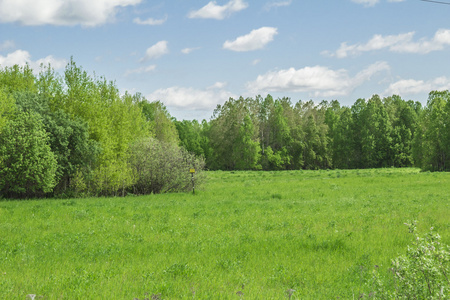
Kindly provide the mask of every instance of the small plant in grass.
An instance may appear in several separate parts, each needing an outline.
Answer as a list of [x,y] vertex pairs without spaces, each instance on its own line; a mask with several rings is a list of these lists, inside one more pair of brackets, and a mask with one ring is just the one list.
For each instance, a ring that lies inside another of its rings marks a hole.
[[420,237],[416,232],[416,221],[404,224],[408,226],[410,233],[414,235],[414,240],[412,246],[408,246],[407,254],[392,260],[392,266],[389,270],[393,280],[390,284],[381,278],[378,272],[374,270],[373,283],[374,291],[368,296],[378,299],[448,299],[450,287],[450,247],[440,243],[440,235],[434,232],[432,228],[424,237]]

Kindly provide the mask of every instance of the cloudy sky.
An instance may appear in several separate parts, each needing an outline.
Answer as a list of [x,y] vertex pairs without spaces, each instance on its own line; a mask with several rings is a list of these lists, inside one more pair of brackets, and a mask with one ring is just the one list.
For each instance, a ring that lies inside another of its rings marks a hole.
[[28,63],[38,71],[40,63],[50,63],[61,74],[70,57],[91,74],[103,75],[109,80],[115,80],[121,91],[140,92],[150,101],[161,100],[177,119],[209,119],[217,104],[222,104],[230,97],[251,97],[270,94],[275,97],[290,97],[293,102],[312,99],[316,102],[337,99],[343,105],[351,106],[358,98],[368,98],[375,93],[385,97],[396,93],[404,98],[426,103],[428,91],[450,89],[450,5],[414,0],[219,0],[213,1],[185,0],[0,0],[0,66]]

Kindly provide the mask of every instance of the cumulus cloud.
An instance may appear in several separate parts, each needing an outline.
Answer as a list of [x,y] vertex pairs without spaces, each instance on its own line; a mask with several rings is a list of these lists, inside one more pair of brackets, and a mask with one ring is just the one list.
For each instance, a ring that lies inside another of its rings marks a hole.
[[352,2],[359,4],[363,4],[365,6],[369,7],[373,6],[379,2],[379,0],[352,0]]
[[166,41],[159,41],[159,42],[152,46],[147,49],[145,55],[141,60],[141,62],[144,62],[150,59],[153,59],[158,58],[168,53],[169,51],[168,46],[168,42]]
[[226,49],[239,52],[250,51],[261,49],[267,44],[272,41],[273,41],[274,37],[277,33],[277,28],[271,27],[263,27],[258,29],[253,30],[248,34],[237,38],[233,41],[228,40],[223,44],[223,48]]
[[433,51],[443,50],[445,46],[450,45],[450,29],[439,29],[431,39],[423,38],[417,41],[413,40],[415,32],[411,32],[394,35],[389,35],[385,36],[381,35],[375,35],[367,42],[363,44],[361,43],[349,45],[345,42],[341,44],[340,48],[333,53],[326,51],[323,54],[340,58],[357,55],[366,52],[387,49],[392,52],[405,53],[411,53],[426,54]]
[[423,93],[428,93],[434,90],[446,90],[450,89],[450,78],[443,76],[437,78],[426,81],[422,80],[406,79],[400,80],[396,82],[391,84],[386,90],[383,94],[390,95],[394,94],[401,95],[409,95]]
[[167,20],[168,19],[167,14],[164,18],[160,19],[149,18],[145,20],[141,20],[139,17],[134,19],[133,22],[140,25],[152,25],[150,26],[160,25],[164,24]]
[[61,69],[65,67],[67,63],[67,60],[63,59],[54,58],[52,55],[33,61],[29,52],[24,50],[17,50],[11,53],[10,53],[5,56],[0,55],[0,67],[10,67],[15,65],[24,66],[27,64],[36,72],[38,72],[41,65],[47,66],[49,64],[55,69]]
[[156,65],[149,65],[151,66],[142,67],[135,69],[131,69],[126,71],[124,75],[127,76],[134,74],[139,74],[151,72],[155,70],[156,69]]
[[232,0],[225,4],[221,6],[217,5],[216,1],[212,1],[200,9],[195,11],[191,11],[188,15],[189,18],[196,18],[213,19],[222,20],[228,17],[233,13],[238,12],[247,8],[248,4],[241,0]]
[[217,83],[210,87],[205,89],[197,89],[189,87],[182,87],[176,86],[163,89],[159,89],[145,97],[151,101],[156,100],[162,101],[165,105],[179,109],[208,111],[214,109],[218,104],[222,104],[231,97],[235,97],[237,96],[225,90],[224,91],[225,83]]
[[67,0],[63,1],[59,0],[5,0],[0,2],[0,23],[17,22],[24,25],[62,25],[71,26],[80,24],[84,26],[96,26],[107,22],[113,20],[119,7],[124,7],[140,3],[143,0]]
[[269,72],[263,75],[259,75],[255,81],[247,82],[247,89],[251,92],[255,93],[272,92],[307,92],[311,95],[316,97],[320,96],[327,97],[345,95],[350,94],[354,89],[370,79],[374,75],[380,72],[389,70],[389,65],[385,62],[377,62],[358,73],[352,78],[345,69],[333,70],[323,66],[306,67],[301,69],[292,68],[283,70]]

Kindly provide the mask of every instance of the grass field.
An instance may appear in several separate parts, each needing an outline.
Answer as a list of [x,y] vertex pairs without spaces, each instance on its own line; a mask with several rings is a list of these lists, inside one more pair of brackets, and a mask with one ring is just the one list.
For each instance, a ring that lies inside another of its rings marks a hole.
[[291,299],[355,299],[368,289],[366,283],[375,265],[386,274],[392,259],[405,252],[412,239],[404,222],[417,219],[419,232],[427,232],[432,225],[441,236],[443,243],[450,244],[450,173],[421,173],[416,169],[378,169],[369,170],[297,171],[273,172],[208,172],[208,182],[195,194],[171,194],[118,198],[93,198],[85,199],[0,201],[0,299],[25,299],[27,294],[37,294],[36,299],[157,299],[289,299],[289,289],[293,289]]

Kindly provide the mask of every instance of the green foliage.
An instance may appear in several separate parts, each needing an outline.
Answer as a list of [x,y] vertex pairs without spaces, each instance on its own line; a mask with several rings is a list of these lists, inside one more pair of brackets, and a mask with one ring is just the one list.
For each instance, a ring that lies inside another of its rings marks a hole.
[[234,144],[233,151],[233,157],[236,163],[236,169],[241,170],[252,170],[261,168],[259,164],[261,147],[260,147],[259,142],[254,140],[255,132],[254,128],[253,123],[248,113],[244,118],[242,123],[239,129],[239,132]]
[[231,98],[221,106],[219,105],[214,112],[214,117],[211,122],[211,126],[208,132],[211,147],[213,150],[213,155],[212,164],[208,166],[213,169],[226,169],[230,170],[237,169],[255,169],[259,168],[259,158],[260,148],[258,138],[259,127],[257,119],[258,103],[254,99],[241,97],[238,99]]
[[9,95],[4,91],[0,88],[0,132],[1,132],[7,121],[13,117],[15,110],[15,102],[13,97]]
[[132,172],[127,163],[129,145],[137,139],[151,135],[142,113],[142,109],[136,104],[133,97],[126,93],[122,98],[114,82],[109,82],[103,78],[92,78],[72,60],[66,68],[64,80],[68,91],[61,97],[54,97],[55,106],[60,108],[71,116],[76,116],[88,124],[89,138],[97,143],[101,149],[93,169],[93,175],[86,179],[92,193],[101,195],[118,194],[119,190],[123,193],[126,187],[133,183]]
[[[51,152],[57,162],[56,170],[53,175],[57,185],[53,190],[45,187],[45,192],[63,196],[92,194],[101,195],[123,195],[127,189],[134,184],[134,171],[128,163],[131,144],[145,137],[155,137],[168,143],[179,144],[178,134],[172,119],[161,102],[148,103],[139,93],[133,96],[127,93],[121,96],[115,83],[102,77],[91,76],[71,59],[65,70],[63,78],[49,66],[43,67],[37,77],[29,66],[5,68],[0,70],[0,132],[8,120],[14,116],[16,105],[20,112],[32,113],[43,127],[47,137],[43,141],[50,146]],[[13,192],[7,194],[13,196]]]
[[[151,138],[146,138],[135,142],[130,149],[130,154],[129,163],[134,172],[134,183],[131,188],[133,194],[143,194],[173,192],[182,192],[192,190],[193,180],[195,185],[200,185],[203,178],[203,174],[204,162],[202,158],[198,158],[177,145],[161,141]],[[196,172],[193,178],[189,172],[192,167]]]
[[20,111],[31,112],[39,115],[49,138],[48,142],[52,152],[57,160],[56,181],[57,183],[55,193],[60,194],[67,193],[72,179],[77,171],[82,171],[87,178],[92,171],[92,166],[94,165],[99,153],[98,143],[89,139],[87,124],[75,116],[72,120],[70,116],[61,110],[51,111],[49,105],[50,99],[46,95],[26,92],[14,93],[16,100],[17,106]]
[[36,92],[37,90],[35,82],[36,78],[32,70],[28,64],[24,66],[15,65],[11,67],[5,67],[0,69],[0,89],[3,89],[7,94],[11,94],[15,92]]
[[423,238],[416,234],[416,221],[409,223],[405,223],[409,228],[409,232],[415,235],[411,246],[408,246],[406,255],[400,256],[392,260],[392,267],[389,274],[393,281],[393,285],[386,282],[386,279],[381,277],[379,273],[375,271],[373,278],[373,285],[375,289],[373,293],[373,298],[384,299],[448,299],[450,288],[450,247],[445,245],[440,242],[441,238],[439,234],[433,232],[433,228]]
[[291,159],[286,148],[284,146],[281,150],[274,152],[270,146],[268,146],[265,150],[265,157],[266,161],[262,164],[265,166],[265,169],[274,170],[284,170],[290,165]]
[[172,118],[163,103],[159,101],[149,102],[138,94],[134,100],[142,110],[142,114],[147,122],[150,129],[153,134],[158,140],[169,143],[173,143],[175,144],[179,143],[179,138],[176,126],[172,120]]
[[3,197],[31,197],[42,196],[46,193],[51,193],[56,183],[56,179],[57,161],[49,145],[49,138],[39,115],[32,112],[21,112],[16,115],[14,119],[8,121],[0,135],[0,192]]
[[420,136],[417,137],[415,144],[418,149],[416,156],[418,163],[424,170],[437,171],[444,171],[450,169],[450,137],[448,128],[450,112],[449,106],[450,100],[450,91],[445,91],[441,92],[430,92],[427,105],[420,117],[420,127],[419,132]]

